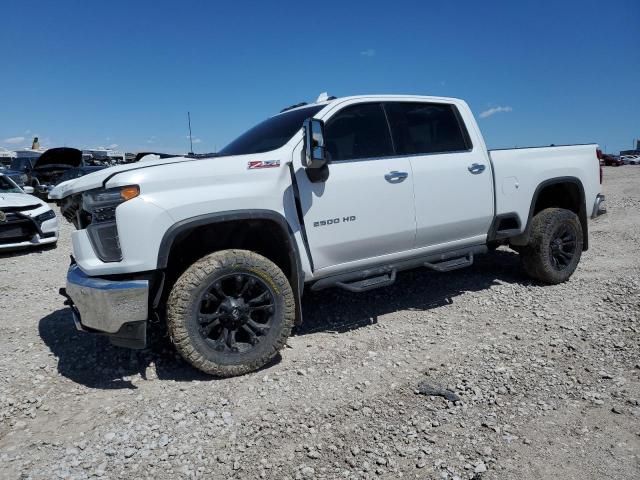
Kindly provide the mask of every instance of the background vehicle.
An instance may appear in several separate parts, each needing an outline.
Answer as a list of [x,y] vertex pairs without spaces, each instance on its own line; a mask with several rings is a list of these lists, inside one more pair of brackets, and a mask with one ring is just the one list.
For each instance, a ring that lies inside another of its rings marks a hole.
[[44,245],[52,245],[56,243],[58,238],[58,221],[54,211],[43,201],[27,193],[15,184],[11,179],[0,172],[0,251],[4,250]]
[[30,175],[29,181],[31,186],[35,189],[35,194],[42,198],[47,199],[49,190],[58,183],[61,176],[70,169],[83,166],[82,153],[79,149],[64,147],[47,149],[37,160],[33,165]]
[[119,166],[59,185],[49,195],[61,201],[63,215],[79,229],[73,233],[74,261],[69,270],[65,294],[79,328],[108,335],[114,344],[132,347],[144,346],[149,318],[165,319],[168,331],[178,351],[197,368],[214,375],[227,376],[250,372],[268,363],[283,346],[294,325],[302,321],[300,302],[305,285],[314,290],[337,286],[357,293],[392,284],[400,271],[421,266],[440,272],[470,266],[476,256],[499,244],[509,244],[520,253],[525,272],[538,281],[555,284],[569,279],[588,245],[588,220],[605,212],[596,145],[487,150],[476,121],[465,101],[450,98],[388,95],[333,98],[323,95],[316,104],[293,106],[250,129],[210,159],[167,158]]
[[27,182],[28,178],[27,174],[17,170],[13,170],[4,166],[5,165],[0,165],[0,172],[4,175],[9,178],[21,188],[25,186]]
[[632,155],[625,155],[620,157],[623,163],[627,165],[636,165],[640,164],[640,156]]
[[603,164],[606,166],[620,166],[624,165],[624,163],[620,156],[608,154],[603,154],[602,157]]

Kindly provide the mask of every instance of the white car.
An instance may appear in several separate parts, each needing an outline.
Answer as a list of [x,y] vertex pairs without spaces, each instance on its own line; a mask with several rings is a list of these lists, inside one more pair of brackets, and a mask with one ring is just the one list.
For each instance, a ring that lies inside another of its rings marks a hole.
[[18,186],[7,176],[0,172],[0,250],[21,248],[34,246],[55,244],[58,239],[59,224],[55,213],[47,203],[28,193],[33,193],[33,187],[25,187],[24,190]]
[[625,165],[636,165],[640,164],[640,156],[634,155],[622,155],[621,158]]

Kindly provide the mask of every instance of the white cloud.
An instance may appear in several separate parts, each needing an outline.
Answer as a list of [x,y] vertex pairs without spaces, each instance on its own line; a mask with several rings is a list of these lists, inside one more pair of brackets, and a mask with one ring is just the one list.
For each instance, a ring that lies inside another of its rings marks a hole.
[[194,144],[198,144],[202,142],[203,141],[199,138],[193,138],[193,142]]
[[372,57],[376,55],[376,50],[370,48],[360,52],[360,55],[368,57]]
[[3,140],[3,143],[8,144],[17,144],[21,143],[25,141],[25,137],[23,136],[18,136],[14,137],[10,137]]
[[119,144],[113,143],[109,145],[108,144],[107,148],[112,149],[118,148]]
[[481,118],[486,118],[498,113],[507,112],[512,112],[512,109],[513,110],[511,106],[496,106],[498,107],[493,107],[480,113],[479,116]]

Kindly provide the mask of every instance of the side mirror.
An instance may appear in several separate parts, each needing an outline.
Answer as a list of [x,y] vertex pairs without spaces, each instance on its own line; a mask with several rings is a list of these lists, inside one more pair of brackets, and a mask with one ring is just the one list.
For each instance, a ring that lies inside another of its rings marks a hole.
[[30,186],[26,186],[22,187],[23,191],[27,194],[33,194],[34,192],[34,188]]
[[303,122],[304,136],[304,148],[305,154],[302,162],[304,167],[308,169],[319,169],[323,167],[327,164],[324,136],[324,122],[318,119],[308,118]]

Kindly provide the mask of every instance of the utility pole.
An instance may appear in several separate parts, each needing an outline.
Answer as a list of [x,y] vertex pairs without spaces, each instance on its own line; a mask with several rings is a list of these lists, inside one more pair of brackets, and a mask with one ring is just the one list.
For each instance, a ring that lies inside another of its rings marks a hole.
[[188,110],[188,120],[189,132],[190,148],[190,152],[188,153],[192,154],[194,153],[193,150],[192,135],[190,117],[190,113]]

